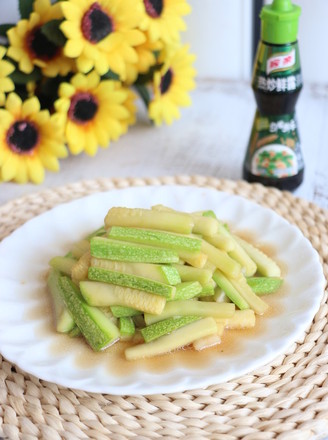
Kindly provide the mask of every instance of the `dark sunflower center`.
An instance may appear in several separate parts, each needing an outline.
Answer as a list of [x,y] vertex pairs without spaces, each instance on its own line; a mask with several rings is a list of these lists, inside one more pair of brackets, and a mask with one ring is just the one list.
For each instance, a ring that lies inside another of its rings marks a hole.
[[47,61],[52,59],[58,54],[59,48],[50,41],[48,40],[46,36],[42,33],[41,28],[36,28],[29,34],[27,42],[30,53],[35,57]]
[[173,77],[173,73],[171,69],[169,69],[164,75],[161,79],[160,88],[161,94],[165,94],[167,92],[171,85]]
[[164,4],[163,6],[163,4],[164,0],[144,0],[144,4],[145,6],[146,12],[149,16],[153,18],[157,18],[161,16]]
[[30,153],[38,145],[39,139],[39,134],[37,129],[33,123],[29,121],[24,120],[20,120],[15,122],[9,129],[7,133],[7,143],[10,149],[16,153],[24,154],[25,153]]
[[96,99],[92,94],[86,92],[82,92],[74,95],[71,102],[68,114],[71,120],[72,120],[78,124],[84,124],[88,122],[93,119],[98,109],[98,103]]
[[90,43],[96,44],[110,34],[113,30],[113,24],[111,19],[105,11],[101,7],[98,2],[94,2],[88,10],[84,15],[82,19],[81,29],[84,36]]

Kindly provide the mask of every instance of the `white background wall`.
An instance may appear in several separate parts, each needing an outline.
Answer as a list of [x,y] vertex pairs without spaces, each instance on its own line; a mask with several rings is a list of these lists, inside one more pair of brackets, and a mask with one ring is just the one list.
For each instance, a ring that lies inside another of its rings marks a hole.
[[299,25],[299,42],[301,59],[301,63],[303,71],[304,80],[307,82],[323,83],[328,84],[328,0],[295,0],[295,3],[299,5],[302,9]]
[[[249,79],[251,72],[250,62],[251,58],[251,30],[252,22],[251,17],[253,0],[188,0],[193,9],[192,15],[187,18],[189,28],[183,40],[189,41],[197,56],[197,68],[200,76],[211,78],[236,79]],[[323,83],[328,84],[328,0],[294,0],[302,9],[299,25],[299,41],[304,81],[308,83]],[[271,0],[267,0],[266,3],[271,3]]]
[[[251,73],[251,52],[252,0],[188,0],[194,11],[186,19],[189,28],[183,36],[183,40],[189,43],[197,57],[196,65],[199,77],[217,79],[249,80]],[[300,21],[299,39],[304,80],[309,83],[323,83],[328,84],[328,0],[294,0],[303,9]],[[17,0],[0,0],[0,23],[16,21],[18,17],[17,6]],[[270,0],[265,1],[270,4]]]
[[191,44],[192,50],[196,53],[197,57],[196,66],[199,76],[209,78],[236,79],[248,79],[251,71],[251,54],[252,40],[251,36],[252,16],[252,0],[189,0],[189,3],[192,7],[192,14],[186,17],[188,28],[187,32],[183,36],[183,40]]

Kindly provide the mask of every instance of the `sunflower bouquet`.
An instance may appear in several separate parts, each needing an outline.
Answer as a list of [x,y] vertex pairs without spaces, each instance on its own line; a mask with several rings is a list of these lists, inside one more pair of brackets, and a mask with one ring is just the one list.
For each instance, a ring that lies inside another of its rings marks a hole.
[[170,124],[180,116],[179,108],[190,105],[189,91],[193,89],[195,72],[193,66],[194,56],[189,53],[189,48],[181,43],[180,34],[186,27],[183,17],[191,11],[186,0],[19,0],[19,10],[21,17],[17,24],[0,24],[0,33],[2,44],[0,48],[0,181],[8,181],[42,183],[46,170],[59,171],[59,159],[84,152],[91,156],[95,155],[99,146],[104,148],[125,133],[136,120],[136,100],[140,97],[146,105],[149,117],[156,125],[164,123]]

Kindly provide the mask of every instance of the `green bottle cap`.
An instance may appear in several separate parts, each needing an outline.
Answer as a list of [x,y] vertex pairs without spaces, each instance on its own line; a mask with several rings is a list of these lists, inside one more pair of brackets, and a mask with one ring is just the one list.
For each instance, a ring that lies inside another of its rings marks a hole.
[[261,36],[262,41],[273,44],[286,44],[291,43],[297,40],[298,26],[298,22],[301,11],[299,6],[292,4],[291,0],[274,0],[272,4],[264,6],[261,11],[260,16],[262,21]]

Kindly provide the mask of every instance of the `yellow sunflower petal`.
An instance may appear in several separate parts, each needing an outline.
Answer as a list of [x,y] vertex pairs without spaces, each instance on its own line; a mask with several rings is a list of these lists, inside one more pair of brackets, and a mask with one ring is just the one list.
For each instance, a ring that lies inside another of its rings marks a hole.
[[80,73],[79,73],[75,75],[74,76],[71,80],[71,83],[75,90],[84,90],[87,88],[88,82],[87,77],[84,75]]
[[62,11],[66,19],[70,20],[74,20],[77,18],[81,18],[83,12],[77,5],[72,2],[67,2],[69,1],[61,3],[61,5]]
[[8,49],[8,53],[7,51],[8,56],[16,61],[19,61],[25,53],[23,48],[12,46],[11,45]]
[[42,110],[35,114],[30,118],[32,120],[40,127],[44,126],[45,127],[49,128],[50,131],[53,127],[49,124],[50,117],[49,112],[48,110]]
[[85,135],[86,138],[85,143],[85,152],[90,156],[94,156],[96,153],[98,149],[98,142],[94,132],[91,130],[86,130]]
[[131,29],[124,33],[124,36],[127,42],[132,46],[137,46],[142,44],[146,41],[146,37],[144,33],[142,31],[135,29]]
[[51,8],[51,4],[49,0],[35,0],[33,7],[34,11],[41,15],[45,13],[50,6]]
[[1,165],[6,161],[8,156],[10,155],[8,154],[11,154],[9,150],[7,149],[9,148],[5,148],[2,146],[0,146],[0,171],[1,169]]
[[85,9],[93,3],[91,0],[90,0],[70,0],[71,3],[82,8],[82,10],[87,10]]
[[80,40],[77,39],[73,40],[68,40],[64,48],[64,54],[69,57],[73,58],[77,58],[82,52],[84,47],[84,43],[83,40]]
[[24,71],[23,72],[28,74],[32,72],[34,68],[34,66],[29,57],[28,56],[24,56],[20,59],[19,64],[20,70]]
[[103,110],[107,113],[104,114],[109,114],[118,119],[124,119],[128,117],[129,117],[129,113],[127,109],[124,107],[120,105],[119,105],[108,104],[103,106]]
[[[57,113],[57,112],[50,116],[51,121],[53,125],[56,129],[56,133],[60,132],[59,136],[60,135],[62,135],[66,121],[66,117],[65,114],[61,113]],[[64,112],[66,113],[68,111],[69,105],[69,100],[65,100],[65,98],[63,101],[67,102],[68,106],[66,111]]]
[[68,152],[66,146],[64,146],[64,144],[57,142],[48,140],[46,144],[47,150],[59,158],[65,158],[68,156]]
[[115,52],[108,57],[108,62],[109,66],[113,71],[123,77],[121,78],[124,79],[125,71],[125,65],[122,58],[119,54]]
[[30,29],[34,29],[40,22],[40,14],[39,14],[36,12],[32,12],[29,17],[28,24],[28,28]]
[[15,115],[18,113],[20,113],[22,106],[22,101],[20,97],[16,94],[14,93],[10,93],[6,101],[6,109],[11,113]]
[[34,60],[33,64],[42,69],[42,68],[46,68],[47,65],[45,61],[38,59],[34,59]]
[[94,60],[98,58],[98,52],[97,45],[86,43],[83,50],[83,53],[86,58]]
[[0,59],[2,59],[6,53],[6,49],[5,47],[0,45]]
[[[59,99],[55,101],[54,106],[57,112],[62,113],[60,114],[65,114],[68,112],[70,105],[70,100],[66,98],[59,98]],[[56,117],[59,118],[59,116]]]
[[100,76],[94,71],[87,75],[88,89],[91,90],[95,89],[99,84],[100,82]]
[[17,155],[13,153],[12,153],[7,156],[7,157],[5,161],[2,166],[1,170],[2,174],[2,178],[4,181],[8,181],[12,180],[15,176],[17,171],[18,165],[18,161],[19,159]]
[[66,135],[68,147],[72,154],[76,155],[82,152],[84,148],[84,132],[77,127],[77,125],[70,121],[67,122],[66,131]]
[[64,21],[60,26],[61,31],[63,32],[68,39],[72,39],[76,38],[76,36],[81,34],[81,32],[80,28],[77,24],[77,23],[70,21]]
[[28,175],[26,162],[24,159],[18,161],[18,164],[15,177],[15,181],[20,184],[24,184],[27,183],[28,179]]
[[99,101],[108,103],[113,104],[117,104],[121,103],[125,100],[127,96],[127,92],[123,89],[115,91],[105,87],[105,81],[102,81],[100,85],[97,89],[97,93],[99,97]]
[[9,30],[7,34],[9,37],[9,38],[11,37],[11,33],[17,32],[17,33],[20,37],[24,37],[29,28],[29,25],[28,20],[24,19],[18,22],[16,27]]
[[100,146],[104,148],[108,146],[109,142],[109,135],[108,133],[103,126],[103,124],[98,122],[97,124],[96,122],[95,130],[96,130],[98,142]]
[[26,160],[28,175],[30,179],[33,183],[39,184],[43,182],[45,175],[44,168],[39,157],[37,155],[36,157],[30,158],[31,157],[26,158]]
[[15,119],[14,115],[11,112],[4,109],[0,109],[0,134],[2,130],[7,130],[14,121]]
[[132,63],[136,63],[138,60],[138,55],[135,49],[134,49],[126,44],[125,44],[121,46],[121,51],[123,56],[125,60],[125,62]]
[[75,89],[74,85],[67,83],[61,83],[59,89],[59,96],[67,98],[70,98],[76,91],[76,87]]
[[108,61],[105,58],[101,57],[95,60],[95,68],[99,75],[104,75],[109,69],[109,65]]
[[122,125],[117,121],[117,120],[111,119],[107,122],[107,126],[110,134],[110,139],[116,140],[122,135],[123,131]]
[[0,65],[0,76],[2,77],[10,75],[15,69],[14,65],[11,63],[5,60],[1,60]]
[[7,34],[11,47],[19,47],[23,48],[23,43],[22,38],[18,33],[16,28],[11,28],[8,32],[7,30]]
[[101,41],[100,41],[98,46],[100,49],[104,49],[105,53],[109,53],[117,49],[120,44],[124,41],[124,37],[123,34],[117,33],[112,33],[105,39]]
[[94,66],[94,61],[84,56],[84,54],[81,54],[81,55],[77,60],[76,62],[78,70],[83,73],[88,73]]
[[25,117],[29,116],[40,111],[40,105],[39,101],[37,97],[34,97],[30,98],[25,101],[24,102],[22,106],[22,116]]
[[58,159],[54,156],[50,154],[49,153],[49,152],[42,150],[39,151],[39,156],[42,163],[44,167],[52,171],[57,172],[59,171],[60,167]]
[[15,88],[15,86],[13,82],[10,78],[0,78],[0,91],[3,92],[10,92],[14,90]]

